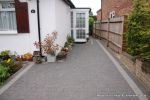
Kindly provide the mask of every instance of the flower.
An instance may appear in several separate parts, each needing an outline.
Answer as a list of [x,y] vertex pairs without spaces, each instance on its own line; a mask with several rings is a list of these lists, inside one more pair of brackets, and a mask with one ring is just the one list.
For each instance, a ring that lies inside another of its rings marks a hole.
[[11,61],[11,59],[9,59],[8,58],[7,63],[10,63]]

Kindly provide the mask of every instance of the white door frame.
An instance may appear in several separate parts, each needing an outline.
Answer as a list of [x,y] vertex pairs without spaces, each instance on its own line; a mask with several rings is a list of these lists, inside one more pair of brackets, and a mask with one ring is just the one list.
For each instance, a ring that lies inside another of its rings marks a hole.
[[[89,9],[72,9],[73,15],[73,27],[72,28],[73,36],[75,40],[75,42],[87,42],[87,38],[90,36],[88,36],[89,30],[89,21],[88,23],[89,17]],[[76,23],[76,17],[77,13],[85,13],[85,27],[83,28],[77,27],[79,28],[75,27],[78,25],[76,25],[77,21]],[[79,29],[83,30],[81,29],[85,30],[85,38],[81,39],[77,38],[77,32],[75,32]]]

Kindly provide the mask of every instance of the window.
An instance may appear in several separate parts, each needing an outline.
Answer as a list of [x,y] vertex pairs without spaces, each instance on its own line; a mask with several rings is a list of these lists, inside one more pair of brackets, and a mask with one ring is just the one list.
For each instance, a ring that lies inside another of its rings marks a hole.
[[86,30],[80,30],[82,29],[76,31],[77,35],[77,37],[76,35],[77,39],[85,39],[86,38],[85,31]]
[[85,13],[77,13],[76,16],[76,27],[79,28],[85,28]]
[[115,16],[115,11],[113,11],[109,13],[109,18],[114,18]]
[[0,1],[0,31],[16,31],[17,30],[16,19],[15,4],[13,1]]

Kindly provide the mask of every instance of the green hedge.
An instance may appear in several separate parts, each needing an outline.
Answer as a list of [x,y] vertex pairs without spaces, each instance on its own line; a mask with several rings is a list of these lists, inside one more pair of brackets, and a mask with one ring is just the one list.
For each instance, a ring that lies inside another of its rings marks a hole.
[[94,18],[93,17],[89,17],[89,30],[90,34],[93,34],[93,30]]
[[150,8],[148,2],[145,0],[134,0],[133,2],[134,6],[133,10],[128,19],[128,30],[126,34],[127,44],[128,47],[127,52],[133,56],[139,57],[144,60],[150,60]]

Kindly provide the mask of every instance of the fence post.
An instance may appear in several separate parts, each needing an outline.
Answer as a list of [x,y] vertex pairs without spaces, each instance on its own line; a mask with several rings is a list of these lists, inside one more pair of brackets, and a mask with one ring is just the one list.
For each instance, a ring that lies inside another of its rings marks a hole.
[[93,31],[92,29],[93,33],[92,35],[94,38],[95,33],[94,29],[95,31],[95,25],[94,27],[95,23],[94,21],[93,26]]
[[95,39],[95,21],[93,24],[93,34],[92,34]]
[[122,43],[122,51],[126,51],[127,45],[126,43],[125,32],[127,32],[127,22],[128,16],[124,16],[123,26],[123,30]]
[[109,38],[110,26],[110,18],[108,18],[108,22],[106,23],[108,23],[107,36],[107,47],[109,47]]
[[99,25],[99,31],[100,41],[102,39],[101,36],[101,26],[102,24],[100,20]]

